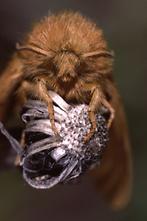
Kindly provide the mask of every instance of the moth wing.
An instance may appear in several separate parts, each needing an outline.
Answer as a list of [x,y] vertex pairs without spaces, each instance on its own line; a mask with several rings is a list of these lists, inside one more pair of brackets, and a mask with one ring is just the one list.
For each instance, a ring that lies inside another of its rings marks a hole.
[[130,197],[132,186],[132,161],[131,148],[130,144],[126,119],[121,100],[119,96],[116,88],[111,85],[110,87],[112,94],[112,100],[111,104],[115,111],[115,118],[112,125],[110,129],[110,138],[108,147],[103,156],[100,166],[94,170],[93,170],[92,174],[98,190],[110,204],[113,209],[119,209],[124,207],[128,202]]
[[22,73],[21,69],[22,67],[21,61],[18,58],[16,54],[15,54],[11,60],[10,62],[2,73],[1,72],[0,79],[0,120],[2,120],[3,121],[6,115],[7,109],[11,100],[11,99],[13,96],[14,95],[13,92],[16,88],[17,86],[20,82],[21,77]]

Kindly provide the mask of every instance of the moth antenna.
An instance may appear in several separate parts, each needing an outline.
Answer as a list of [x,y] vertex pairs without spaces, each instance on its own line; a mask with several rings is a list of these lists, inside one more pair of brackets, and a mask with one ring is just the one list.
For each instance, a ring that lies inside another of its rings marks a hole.
[[51,53],[42,49],[37,46],[29,45],[22,46],[18,43],[16,43],[16,49],[19,50],[29,50],[34,52],[45,56],[49,56],[50,54]]
[[105,56],[114,57],[114,52],[113,51],[109,52],[110,51],[101,50],[103,51],[97,51],[85,53],[81,56],[85,58],[87,57],[98,56]]

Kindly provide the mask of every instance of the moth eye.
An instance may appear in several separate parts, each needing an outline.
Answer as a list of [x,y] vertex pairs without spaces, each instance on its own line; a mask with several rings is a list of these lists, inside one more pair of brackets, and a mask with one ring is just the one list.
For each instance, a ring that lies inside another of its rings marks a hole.
[[86,73],[84,72],[88,73],[91,72],[91,66],[85,62],[80,62],[78,66],[77,67],[77,71],[80,75],[80,73]]
[[37,67],[40,69],[42,69],[48,72],[57,73],[57,67],[56,66],[52,61],[49,60],[45,61]]
[[52,62],[48,64],[48,69],[52,72],[56,74],[57,73],[57,69],[56,65]]

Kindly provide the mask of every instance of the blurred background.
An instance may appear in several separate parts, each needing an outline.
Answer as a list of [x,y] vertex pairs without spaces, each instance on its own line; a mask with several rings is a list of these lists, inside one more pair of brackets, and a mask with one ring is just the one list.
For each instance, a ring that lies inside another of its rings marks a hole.
[[86,175],[79,184],[75,185],[58,186],[50,190],[40,192],[31,188],[23,181],[22,177],[18,171],[14,169],[10,171],[0,171],[0,221],[20,221],[33,220],[37,221],[41,220],[48,221],[46,220],[83,221],[94,220],[111,221],[109,220],[142,221],[147,220],[147,176],[145,171],[147,170],[147,143],[146,139],[147,127],[146,128],[147,120],[146,116],[147,110],[147,52],[146,54],[147,46],[147,11],[147,1],[145,0],[89,0],[64,0],[60,1],[54,0],[27,0],[23,1],[17,0],[0,0],[0,69],[2,70],[15,49],[15,43],[21,40],[23,36],[29,29],[31,25],[50,12],[55,12],[66,9],[71,9],[75,11],[79,10],[82,14],[91,18],[104,30],[105,36],[109,43],[110,48],[114,50],[116,55],[115,68],[115,77],[121,94],[123,98],[127,115],[130,131],[132,145],[133,149],[134,169],[134,184],[133,195],[130,203],[125,210],[116,213],[112,212],[98,196]]

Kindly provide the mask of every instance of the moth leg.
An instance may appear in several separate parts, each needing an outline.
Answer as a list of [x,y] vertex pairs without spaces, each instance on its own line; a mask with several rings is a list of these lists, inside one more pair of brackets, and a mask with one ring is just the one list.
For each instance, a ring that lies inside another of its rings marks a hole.
[[[25,146],[25,133],[23,130],[21,137],[20,145],[24,150]],[[20,161],[21,161],[20,155],[17,155],[14,162],[15,166],[19,166],[20,165]]]
[[48,93],[48,91],[47,89],[44,81],[40,79],[37,79],[36,82],[30,83],[32,82],[24,81],[21,86],[18,90],[18,96],[19,96],[22,103],[24,104],[26,101],[26,97],[27,93],[29,93],[36,96],[43,101],[48,105],[48,110],[49,116],[51,123],[51,127],[55,134],[59,134],[58,133],[57,129],[55,125],[54,114],[53,103],[51,98]]
[[102,98],[102,94],[99,88],[94,88],[92,94],[92,96],[91,100],[89,104],[89,108],[88,113],[89,119],[92,125],[89,132],[84,139],[84,143],[88,142],[93,135],[96,129],[96,112],[99,108],[101,104]]
[[[33,93],[34,85],[32,83],[25,81],[24,80],[19,88],[18,88],[17,92],[17,96],[19,100],[19,104],[21,107],[26,103],[27,99],[27,94],[29,93]],[[25,134],[26,133],[22,132],[20,144],[23,150],[24,147],[25,141]],[[15,166],[19,166],[20,164],[20,157],[21,156],[17,155],[14,162]]]
[[109,102],[105,99],[103,99],[102,103],[110,112],[110,116],[107,124],[108,128],[110,128],[114,119],[115,115],[115,111]]
[[54,135],[59,135],[59,133],[55,125],[54,111],[52,98],[50,96],[48,93],[48,91],[45,84],[43,80],[39,80],[37,84],[38,91],[38,95],[39,97],[40,98],[46,103],[48,107],[48,111],[51,124],[51,127],[53,131],[56,134]]
[[88,142],[93,135],[96,129],[96,118],[95,113],[91,110],[89,110],[88,113],[89,119],[92,125],[88,134],[86,134],[86,136],[84,138],[84,143]]

